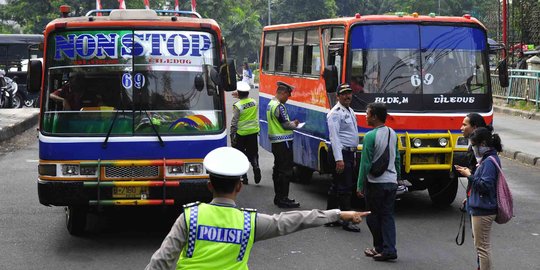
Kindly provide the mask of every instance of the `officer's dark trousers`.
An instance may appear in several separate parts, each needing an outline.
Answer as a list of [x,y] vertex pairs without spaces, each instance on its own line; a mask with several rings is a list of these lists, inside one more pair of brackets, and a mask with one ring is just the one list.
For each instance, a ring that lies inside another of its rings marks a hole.
[[373,238],[373,245],[377,252],[381,252],[388,255],[397,254],[395,246],[396,244],[396,228],[394,218],[394,207],[396,195],[397,184],[391,183],[367,183],[365,195],[366,206],[367,210],[371,211],[371,214],[366,217],[367,223]]
[[254,169],[259,167],[258,144],[258,133],[243,136],[238,134],[236,136],[236,143],[233,147],[244,153],[248,159]]
[[335,161],[333,164],[334,166],[333,179],[330,187],[328,193],[327,209],[335,209],[339,208],[340,210],[347,211],[351,209],[351,196],[357,179],[354,169],[355,156],[355,152],[344,150],[342,150],[343,159],[344,165],[344,169],[342,173],[335,173]]
[[292,177],[293,163],[293,154],[292,141],[285,141],[287,142],[272,143],[272,152],[274,156],[274,164],[272,177],[273,177],[274,186],[275,194],[275,198],[279,200],[283,199],[288,198],[289,192],[289,184]]

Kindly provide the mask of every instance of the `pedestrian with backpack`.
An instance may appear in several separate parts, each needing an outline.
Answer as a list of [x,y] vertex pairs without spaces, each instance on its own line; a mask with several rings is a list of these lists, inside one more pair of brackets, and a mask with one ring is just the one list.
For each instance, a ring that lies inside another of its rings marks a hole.
[[373,238],[373,247],[364,249],[364,255],[372,258],[377,261],[385,261],[397,259],[396,241],[396,229],[394,217],[394,204],[398,185],[397,181],[400,176],[400,157],[397,143],[398,139],[396,134],[392,128],[385,126],[387,115],[387,111],[386,106],[382,103],[371,103],[367,105],[366,120],[368,125],[375,128],[364,135],[357,187],[357,196],[365,198],[366,208],[371,211],[371,215],[367,217],[366,221]]
[[484,127],[480,127],[475,129],[469,137],[474,153],[479,165],[473,174],[469,168],[455,165],[457,172],[468,179],[468,183],[467,198],[465,207],[467,211],[471,216],[472,227],[474,242],[478,257],[479,269],[484,270],[492,269],[490,233],[493,222],[497,217],[498,210],[497,191],[497,187],[500,171],[500,160],[497,153],[502,151],[501,139],[497,134],[493,134],[490,129]]

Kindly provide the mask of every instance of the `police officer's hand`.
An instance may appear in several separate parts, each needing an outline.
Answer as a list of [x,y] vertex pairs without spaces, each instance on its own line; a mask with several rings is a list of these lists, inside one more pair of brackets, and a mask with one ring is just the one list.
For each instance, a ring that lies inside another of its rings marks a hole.
[[300,121],[296,119],[292,122],[294,122],[296,128],[298,126],[300,122],[298,122]]
[[357,197],[360,198],[364,198],[364,194],[363,191],[359,190],[357,190],[356,193]]
[[349,221],[356,224],[362,222],[362,217],[364,217],[370,214],[372,212],[368,211],[366,212],[346,211],[341,211],[340,216],[341,220],[345,221]]
[[338,160],[340,161],[336,161],[336,173],[341,174],[339,173],[343,173],[345,165],[344,166],[344,161],[342,160]]

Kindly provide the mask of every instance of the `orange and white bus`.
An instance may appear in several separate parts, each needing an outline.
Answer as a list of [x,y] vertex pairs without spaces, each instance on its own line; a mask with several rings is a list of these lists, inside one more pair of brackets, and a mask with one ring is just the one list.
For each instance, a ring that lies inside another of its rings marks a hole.
[[408,186],[410,190],[428,190],[433,202],[440,204],[450,204],[455,199],[458,183],[452,164],[463,164],[468,142],[460,133],[461,121],[467,113],[476,112],[484,116],[488,123],[492,122],[492,95],[488,59],[489,48],[485,28],[479,21],[467,15],[460,17],[448,17],[408,15],[397,14],[361,16],[268,26],[264,28],[261,47],[260,101],[261,146],[270,151],[270,145],[267,136],[266,106],[274,95],[277,81],[282,81],[296,87],[286,106],[291,117],[307,124],[294,132],[294,160],[298,177],[302,180],[310,180],[313,171],[328,173],[333,171],[329,163],[332,145],[329,140],[326,115],[336,102],[335,90],[339,83],[348,82],[353,89],[352,107],[356,113],[360,143],[357,150],[362,151],[362,136],[371,129],[366,123],[365,116],[366,104],[373,102],[386,103],[389,113],[387,124],[398,132],[402,164],[402,183]]
[[66,207],[67,228],[72,235],[84,232],[88,212],[116,206],[180,206],[186,202],[210,200],[211,195],[206,186],[209,177],[202,164],[204,156],[213,149],[227,145],[224,92],[236,90],[235,69],[234,64],[221,64],[232,61],[224,58],[224,43],[220,28],[214,20],[201,18],[197,13],[172,11],[136,10],[96,10],[82,17],[60,18],[49,23],[44,32],[44,51],[43,64],[33,61],[30,65],[30,89],[41,92],[41,108],[39,128],[39,159],[38,192],[40,204]]

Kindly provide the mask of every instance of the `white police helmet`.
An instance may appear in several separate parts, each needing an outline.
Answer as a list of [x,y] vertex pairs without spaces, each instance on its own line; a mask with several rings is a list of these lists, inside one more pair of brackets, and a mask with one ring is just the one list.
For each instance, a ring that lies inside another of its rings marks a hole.
[[238,81],[237,84],[237,91],[244,92],[249,92],[251,89],[250,85],[247,83],[242,81]]
[[230,147],[220,147],[209,152],[203,160],[203,164],[207,172],[211,174],[223,177],[239,177],[247,173],[249,166],[249,162],[246,156],[240,151],[234,148]]

